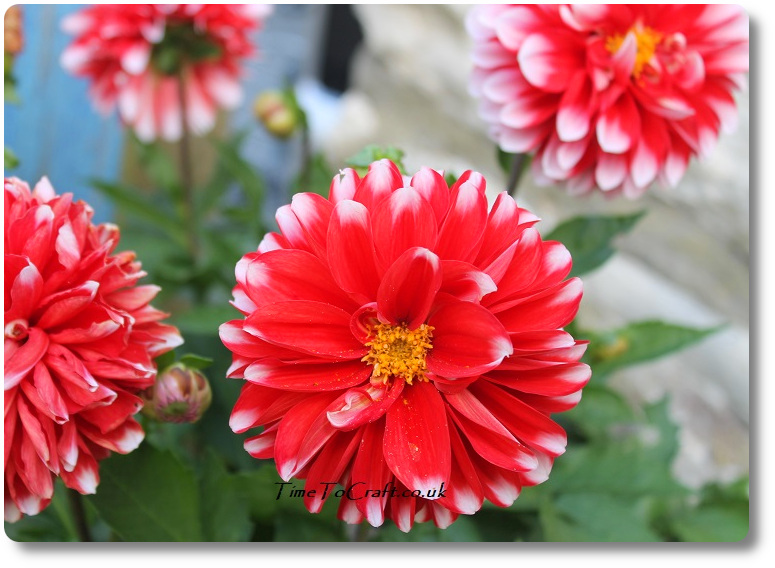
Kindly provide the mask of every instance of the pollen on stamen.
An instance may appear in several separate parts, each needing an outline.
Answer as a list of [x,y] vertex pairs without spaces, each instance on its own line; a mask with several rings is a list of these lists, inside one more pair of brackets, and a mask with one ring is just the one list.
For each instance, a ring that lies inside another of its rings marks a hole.
[[412,331],[405,325],[379,324],[373,328],[373,338],[365,345],[371,349],[361,360],[373,366],[371,382],[386,384],[391,377],[403,378],[408,385],[412,385],[414,380],[428,381],[426,357],[428,350],[433,349],[431,343],[433,327],[424,323]]
[[[639,78],[646,65],[650,62],[663,38],[663,34],[647,26],[636,25],[627,32],[633,32],[636,40],[636,57],[632,72],[632,77]],[[606,38],[605,44],[606,50],[613,54],[617,52],[624,41],[626,35],[616,33]]]

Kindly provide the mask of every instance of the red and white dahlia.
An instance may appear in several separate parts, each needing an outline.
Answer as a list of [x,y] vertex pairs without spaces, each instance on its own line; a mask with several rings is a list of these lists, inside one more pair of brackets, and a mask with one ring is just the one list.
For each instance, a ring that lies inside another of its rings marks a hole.
[[640,196],[654,180],[674,187],[684,174],[691,156],[709,157],[721,130],[728,132],[736,126],[737,114],[733,91],[745,84],[743,73],[748,71],[748,19],[741,7],[732,5],[602,5],[479,5],[470,11],[466,26],[474,41],[474,69],[470,84],[472,94],[480,98],[480,114],[490,125],[490,136],[507,152],[534,154],[533,171],[540,183],[564,182],[570,194],[584,194],[596,187],[613,195]]
[[240,83],[241,61],[255,51],[249,34],[258,29],[271,10],[267,5],[174,5],[152,4],[113,5],[103,4],[89,7],[66,18],[62,28],[76,38],[62,53],[61,62],[65,69],[77,76],[88,77],[92,81],[90,92],[99,111],[106,114],[117,106],[122,121],[132,127],[141,140],[150,141],[159,138],[169,141],[179,140],[182,133],[182,101],[185,105],[186,123],[194,134],[203,134],[213,128],[218,108],[232,109],[240,103],[242,96]]
[[328,496],[342,495],[338,516],[350,524],[366,520],[376,527],[389,517],[405,532],[416,522],[432,520],[446,528],[460,514],[475,514],[485,498],[502,507],[512,504],[523,486],[544,482],[555,458],[565,450],[566,433],[549,415],[575,407],[591,372],[580,360],[586,346],[561,329],[575,317],[583,290],[579,278],[566,279],[571,267],[571,256],[561,243],[542,240],[533,225],[539,220],[503,192],[488,213],[484,177],[469,170],[450,188],[438,172],[424,167],[406,183],[392,161],[373,162],[363,180],[350,168],[333,178],[328,199],[309,193],[298,194],[276,213],[280,232],[268,234],[255,252],[245,255],[237,264],[233,304],[245,317],[221,325],[220,338],[234,354],[229,376],[247,380],[231,416],[231,428],[238,433],[261,426],[264,431],[246,441],[245,448],[255,458],[273,458],[282,479],[306,478],[306,507],[317,513]]
[[4,471],[5,521],[17,521],[22,514],[35,515],[47,506],[52,496],[54,476],[60,476],[66,485],[84,494],[94,492],[99,480],[97,461],[113,452],[129,453],[143,440],[143,430],[132,417],[142,406],[137,393],[152,384],[157,371],[152,358],[183,343],[177,329],[159,322],[167,316],[149,305],[159,287],[135,285],[145,275],[132,252],[112,253],[119,240],[118,228],[110,224],[92,225],[93,210],[83,201],[73,202],[72,194],[57,195],[45,177],[33,189],[16,177],[4,180],[4,264],[5,276],[4,403]]

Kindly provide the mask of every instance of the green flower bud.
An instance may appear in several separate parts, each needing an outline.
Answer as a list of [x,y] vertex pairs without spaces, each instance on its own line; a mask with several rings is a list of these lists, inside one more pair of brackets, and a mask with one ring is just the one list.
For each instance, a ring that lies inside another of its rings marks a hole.
[[300,124],[300,120],[298,114],[293,106],[282,92],[276,91],[266,91],[258,96],[254,102],[253,108],[256,119],[261,122],[270,133],[279,138],[288,138],[296,131]]
[[189,423],[196,422],[210,406],[212,398],[211,388],[206,378],[200,371],[188,368],[183,363],[175,363],[158,375],[154,385],[145,390],[141,395],[145,403],[143,413],[160,422]]

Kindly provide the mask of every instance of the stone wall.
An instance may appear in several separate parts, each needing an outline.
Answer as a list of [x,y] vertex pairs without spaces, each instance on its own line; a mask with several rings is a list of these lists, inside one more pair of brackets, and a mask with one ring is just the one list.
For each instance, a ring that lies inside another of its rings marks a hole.
[[[520,188],[519,201],[544,219],[539,228],[545,233],[559,221],[577,214],[649,211],[633,232],[619,241],[620,254],[585,280],[585,296],[579,316],[580,324],[598,330],[638,319],[659,318],[687,325],[727,324],[725,329],[697,346],[667,358],[619,373],[611,380],[634,400],[653,400],[672,392],[672,415],[681,425],[682,449],[675,465],[678,475],[693,486],[712,479],[730,479],[748,470],[749,316],[749,248],[748,95],[739,95],[740,123],[735,134],[723,135],[713,156],[704,163],[693,163],[678,188],[670,190],[655,188],[640,200],[569,197],[557,188],[538,188],[525,175]],[[345,95],[342,123],[325,146],[331,163],[338,164],[366,143],[397,145],[407,152],[406,165],[411,171],[425,165],[457,172],[473,167],[486,175],[493,195],[502,189],[506,179],[495,162],[494,144],[486,137],[484,123],[477,117],[476,102],[467,92],[470,42],[463,25],[467,6],[419,5],[358,5],[355,12],[364,29],[365,43],[354,61],[352,90]]]

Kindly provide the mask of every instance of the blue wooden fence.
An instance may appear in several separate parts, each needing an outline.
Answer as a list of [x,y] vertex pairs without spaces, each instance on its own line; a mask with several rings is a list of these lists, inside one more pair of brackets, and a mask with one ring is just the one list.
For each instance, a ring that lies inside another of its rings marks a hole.
[[[90,187],[90,179],[115,179],[121,174],[124,134],[116,113],[106,118],[97,113],[88,96],[88,80],[73,77],[64,71],[59,62],[60,55],[71,38],[60,30],[61,21],[68,14],[80,9],[82,5],[28,5],[22,5],[25,44],[14,65],[21,104],[4,104],[5,118],[4,143],[14,151],[21,162],[19,167],[7,173],[25,179],[32,185],[43,175],[47,175],[58,192],[72,192],[78,198],[87,200],[95,209],[95,221],[110,220],[112,211],[110,202]],[[278,5],[256,37],[260,55],[246,63],[244,86],[245,101],[229,118],[233,128],[249,127],[253,121],[251,109],[253,98],[265,88],[281,88],[286,80],[293,82],[303,76],[316,76],[319,66],[321,34],[325,17],[325,5]],[[251,129],[243,151],[244,156],[262,170],[270,190],[267,210],[271,211],[288,198],[284,195],[293,167],[288,167],[299,157],[297,144],[276,141],[256,125]]]

